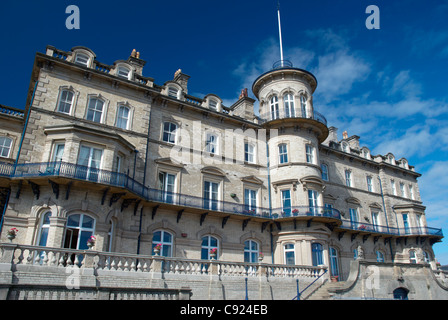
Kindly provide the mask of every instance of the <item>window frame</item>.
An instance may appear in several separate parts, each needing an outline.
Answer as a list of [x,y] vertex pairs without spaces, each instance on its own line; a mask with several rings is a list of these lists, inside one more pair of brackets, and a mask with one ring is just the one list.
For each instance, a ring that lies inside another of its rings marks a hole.
[[[86,250],[88,249],[87,242],[83,243],[81,241],[83,237],[82,238],[82,233],[84,232],[91,233],[91,237],[95,234],[96,224],[96,219],[92,216],[88,214],[84,213],[75,213],[67,216],[67,220],[65,224],[64,235],[64,248],[67,241],[67,235],[68,237],[67,231],[70,229],[74,230],[78,230],[76,249],[79,250]],[[76,216],[76,214],[80,216],[78,225],[77,226],[71,225],[68,224],[71,216]],[[86,227],[83,226],[85,217],[87,217],[93,220],[93,224],[92,228]],[[72,243],[72,240],[70,240],[70,243]]]
[[[244,241],[244,262],[250,263],[254,263],[258,262],[260,249],[260,244],[256,241],[252,239],[247,239],[249,240]],[[256,249],[252,248],[255,247],[252,245],[255,245]]]
[[[177,123],[170,121],[164,121],[162,125],[162,141],[171,144],[176,145],[178,139],[177,135],[177,131],[179,127]],[[170,141],[173,140],[175,141]]]
[[[213,132],[207,132],[206,134],[205,147],[205,151],[211,154],[219,155],[219,135]],[[211,136],[212,137],[214,138],[212,142]]]
[[294,118],[295,116],[295,110],[294,95],[291,93],[287,93],[283,95],[283,100],[285,116],[287,118]]
[[[281,143],[278,145],[279,163],[280,164],[284,164],[288,163],[288,147],[287,143]],[[285,150],[282,150],[283,149]]]
[[295,244],[293,243],[285,243],[284,245],[283,243],[284,259],[285,265],[294,265],[296,264],[295,259]]
[[[83,52],[77,52],[73,61],[76,64],[81,65],[87,67],[89,67],[91,58],[90,55],[87,54]],[[83,57],[88,59],[87,60],[86,62],[80,61],[77,59],[81,56],[85,56]]]
[[321,173],[322,171],[321,176],[322,180],[327,181],[329,181],[329,174],[328,165],[324,163],[322,163],[321,166]]
[[[201,260],[211,260],[210,252],[212,249],[216,249],[216,259],[217,261],[220,255],[220,251],[219,247],[220,243],[218,238],[212,235],[206,235],[201,238]],[[207,258],[204,258],[204,250],[206,250],[207,256]],[[212,240],[216,241],[216,245],[212,245]],[[204,245],[204,241],[206,238],[207,243],[208,244]]]
[[244,158],[245,162],[253,164],[257,163],[256,162],[256,148],[254,144],[249,142],[245,142],[244,145]]
[[[75,93],[73,90],[66,88],[62,88],[59,93],[59,94],[56,111],[64,114],[71,115],[73,114],[73,110],[75,98]],[[70,103],[68,100],[62,101],[64,94],[65,93],[73,95],[72,96]],[[61,104],[64,103],[65,105],[64,111],[61,110]],[[65,109],[67,105],[69,105],[69,109],[67,113],[65,110]]]
[[[9,137],[5,136],[0,136],[0,140],[1,140],[3,139],[3,143],[0,143],[0,158],[9,158],[11,157],[11,153],[13,146],[13,139]],[[8,150],[7,151],[6,157],[4,154],[3,156],[4,150]],[[8,142],[9,140],[9,146],[8,146],[4,143]]]
[[315,148],[311,144],[307,144],[305,145],[306,157],[306,162],[311,164],[315,164]]
[[346,169],[345,172],[345,185],[348,187],[353,187],[352,178],[352,171],[348,169]]
[[[123,65],[118,65],[116,68],[116,76],[123,79],[130,80],[132,71],[130,67]],[[127,71],[126,75],[123,74],[122,71],[125,70]]]
[[[103,99],[97,96],[92,96],[88,98],[88,100],[85,119],[96,123],[103,123],[104,121],[106,111],[105,109],[106,105],[106,101]],[[102,102],[102,106],[101,111],[98,111],[97,106],[98,106],[98,102]],[[94,109],[91,109],[91,102],[92,100],[96,100]],[[100,117],[99,122],[95,120],[97,112],[98,113],[100,113]],[[89,118],[89,114],[90,112],[94,112],[93,113],[92,119]]]
[[277,95],[273,95],[270,99],[270,105],[269,103],[270,108],[270,112],[271,120],[275,120],[280,118],[279,109],[279,100]]
[[[116,127],[124,130],[128,130],[130,129],[131,121],[131,111],[132,111],[131,107],[127,106],[124,104],[119,104],[117,108],[117,113],[115,125]],[[127,118],[126,118],[121,115],[120,114],[120,110],[124,110],[122,109],[127,109]],[[123,121],[124,118],[126,120],[126,124],[124,128],[123,127],[119,125],[119,120]]]
[[[152,241],[152,255],[155,255],[154,248],[157,244],[161,244],[160,252],[160,256],[167,257],[171,257],[173,256],[174,242],[174,235],[170,232],[166,230],[162,229],[158,229],[153,232]],[[160,241],[155,241],[156,234],[157,234],[160,233]],[[165,235],[166,233],[169,237],[169,241],[165,241]],[[167,255],[165,255],[165,249],[169,250]]]

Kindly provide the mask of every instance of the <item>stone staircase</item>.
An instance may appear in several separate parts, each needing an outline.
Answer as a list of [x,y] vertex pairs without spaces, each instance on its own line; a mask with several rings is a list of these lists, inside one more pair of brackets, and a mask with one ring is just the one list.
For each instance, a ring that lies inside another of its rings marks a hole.
[[329,289],[334,289],[342,287],[346,284],[345,283],[344,281],[337,282],[333,282],[327,281],[321,286],[316,290],[302,300],[331,300],[332,298],[329,292]]

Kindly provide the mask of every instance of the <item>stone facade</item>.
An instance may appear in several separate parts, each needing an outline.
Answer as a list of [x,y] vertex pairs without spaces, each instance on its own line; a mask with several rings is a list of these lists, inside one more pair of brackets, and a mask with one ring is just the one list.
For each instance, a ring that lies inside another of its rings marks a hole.
[[[260,105],[259,116],[254,113],[254,101],[245,90],[231,107],[224,106],[220,97],[212,93],[201,99],[188,94],[188,76],[178,69],[173,79],[159,86],[152,78],[143,76],[144,61],[134,51],[127,60],[118,60],[112,65],[101,64],[92,50],[78,46],[68,52],[49,46],[45,54],[36,53],[26,108],[20,119],[1,127],[0,136],[12,136],[12,154],[5,159],[0,176],[1,185],[9,194],[3,220],[1,239],[7,242],[7,231],[13,227],[19,230],[14,242],[23,245],[86,250],[88,237],[95,236],[94,251],[152,256],[156,244],[162,244],[161,255],[183,259],[210,260],[211,249],[215,248],[218,261],[256,263],[263,253],[264,261],[274,265],[318,267],[328,271],[323,278],[336,277],[340,281],[348,280],[351,261],[360,256],[367,261],[388,265],[398,263],[436,266],[432,245],[443,237],[441,230],[426,226],[425,207],[420,200],[417,178],[421,175],[404,159],[395,160],[393,154],[373,156],[368,148],[360,146],[358,136],[349,136],[344,131],[342,140],[338,140],[336,127],[328,127],[325,117],[315,110],[312,97],[317,85],[315,77],[307,71],[283,65],[262,75],[254,82],[252,90]],[[173,280],[168,288],[181,289]]]

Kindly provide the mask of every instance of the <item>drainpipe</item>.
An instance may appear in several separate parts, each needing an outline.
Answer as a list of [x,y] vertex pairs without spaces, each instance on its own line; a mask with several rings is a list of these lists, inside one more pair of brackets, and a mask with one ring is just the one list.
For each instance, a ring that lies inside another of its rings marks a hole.
[[[150,130],[151,114],[152,108],[151,108],[149,113],[148,128],[147,139],[146,150],[145,161],[143,177],[143,188],[145,188],[146,180],[146,176],[148,161],[149,154],[150,134]],[[143,209],[143,205],[140,211],[139,226],[139,233],[137,243],[137,254],[140,254],[141,238],[142,223]],[[149,193],[147,196],[149,197]]]
[[[379,183],[380,187],[381,194],[383,206],[383,208],[385,215],[387,231],[389,234],[389,228],[387,214],[384,197],[380,176],[378,176]],[[394,261],[394,253],[393,253],[391,241],[389,239],[389,244],[391,255],[391,259],[393,263]],[[392,209],[394,212],[394,213],[396,212]]]
[[[31,108],[32,104],[33,105],[35,94],[36,89],[39,81],[37,80],[34,87],[33,92],[28,111],[26,117],[19,145],[19,147],[13,169],[12,176],[14,176],[16,171],[16,169],[21,151],[23,143],[24,138],[26,131],[29,119]],[[8,207],[11,190],[10,188],[9,188],[2,214],[0,222],[0,233],[1,235],[3,225],[4,217],[6,213],[7,207]]]
[[13,174],[14,177],[16,171],[16,167],[18,163],[22,147],[24,138],[26,131],[28,123],[32,105],[33,105],[35,94],[36,89],[39,81],[37,80],[35,84],[31,100],[28,111],[26,117],[24,126],[19,145],[19,147],[14,165]]
[[[266,142],[266,146],[267,164],[267,169],[268,185],[268,189],[269,209],[269,214],[271,218],[272,216],[272,208],[271,191],[270,172],[269,165],[270,167],[269,152],[269,148],[267,140]],[[270,238],[271,252],[271,256],[272,264],[274,264],[273,235],[272,222],[270,225]]]

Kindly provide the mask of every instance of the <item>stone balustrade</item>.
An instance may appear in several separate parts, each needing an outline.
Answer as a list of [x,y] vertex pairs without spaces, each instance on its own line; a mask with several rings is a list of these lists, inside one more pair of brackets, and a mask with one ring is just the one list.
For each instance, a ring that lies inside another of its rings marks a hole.
[[[225,298],[244,298],[243,294],[245,290],[257,298],[270,299],[274,298],[289,299],[295,296],[296,279],[307,285],[325,273],[327,267],[279,265],[260,262],[252,263],[211,260],[200,260],[172,257],[152,256],[120,253],[102,252],[91,250],[78,250],[3,243],[0,247],[0,299],[64,299],[122,299],[135,297],[141,299],[188,299],[191,291],[194,299]],[[221,287],[226,287],[229,292],[226,297],[212,296],[213,290],[222,291]],[[266,296],[266,286],[274,288],[275,297]],[[243,286],[247,278],[250,288]],[[286,295],[280,295],[283,290]]]

